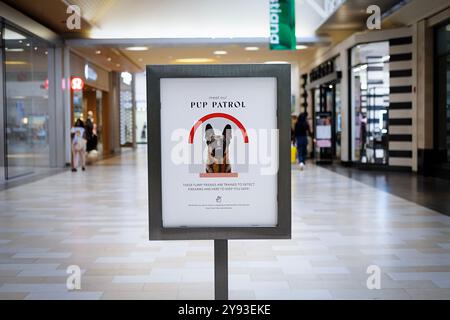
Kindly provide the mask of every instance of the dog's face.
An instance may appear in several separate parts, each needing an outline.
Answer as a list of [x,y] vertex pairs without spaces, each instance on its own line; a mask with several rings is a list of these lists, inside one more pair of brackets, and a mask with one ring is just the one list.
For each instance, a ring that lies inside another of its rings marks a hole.
[[206,142],[208,149],[208,158],[207,165],[218,164],[220,165],[229,163],[228,158],[228,149],[231,139],[232,132],[231,125],[227,124],[223,130],[222,135],[215,135],[213,127],[208,123],[205,128],[205,136]]

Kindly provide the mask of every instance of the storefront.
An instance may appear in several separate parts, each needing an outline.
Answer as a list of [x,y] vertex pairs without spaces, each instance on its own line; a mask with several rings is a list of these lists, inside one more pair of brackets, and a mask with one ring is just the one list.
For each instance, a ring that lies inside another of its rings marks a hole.
[[414,25],[414,37],[417,43],[417,119],[415,125],[419,134],[417,139],[418,157],[418,172],[424,175],[428,175],[446,179],[450,179],[450,66],[450,7],[445,10],[435,12],[418,21]]
[[55,43],[45,40],[7,20],[0,17],[0,34],[1,38],[0,53],[0,182],[30,175],[47,172],[50,168],[59,166],[57,157],[58,149],[61,145],[56,135],[59,120],[55,118],[56,114],[57,83],[54,79],[56,71],[61,69],[61,60],[57,63],[55,56]]
[[434,148],[436,156],[434,166],[435,175],[440,176],[450,177],[450,21],[447,20],[434,28],[435,51],[434,58],[435,82],[434,115]]
[[363,168],[370,168],[404,170],[415,170],[415,162],[417,158],[417,151],[414,147],[417,137],[413,135],[414,96],[413,89],[413,76],[411,68],[413,61],[412,28],[395,29],[357,33],[338,44],[312,63],[311,69],[301,71],[309,73],[308,86],[311,98],[307,101],[314,113],[315,147],[316,159],[325,159]]
[[123,147],[133,147],[136,142],[136,137],[135,133],[136,129],[136,112],[134,100],[134,79],[133,75],[128,72],[122,72],[120,78],[120,145]]
[[341,160],[341,140],[342,124],[341,101],[341,82],[342,74],[340,64],[340,57],[336,57],[321,64],[312,70],[309,75],[310,83],[307,87],[310,91],[312,99],[312,107],[313,131],[316,142],[314,145],[314,157],[318,163],[330,163],[334,160]]
[[350,88],[351,92],[351,156],[352,162],[364,165],[388,165],[389,145],[388,118],[390,89],[389,76],[389,42],[385,41],[372,43],[362,44],[356,46],[351,49],[351,84]]
[[73,124],[78,119],[85,121],[88,117],[88,113],[92,113],[97,135],[98,142],[97,149],[100,156],[104,156],[112,153],[109,142],[110,138],[110,129],[111,125],[110,120],[109,96],[110,88],[110,73],[72,52],[70,58],[71,64],[71,123]]
[[145,72],[141,73],[135,74],[135,92],[136,114],[136,144],[146,144],[148,139],[147,134],[147,108],[146,85],[146,73]]

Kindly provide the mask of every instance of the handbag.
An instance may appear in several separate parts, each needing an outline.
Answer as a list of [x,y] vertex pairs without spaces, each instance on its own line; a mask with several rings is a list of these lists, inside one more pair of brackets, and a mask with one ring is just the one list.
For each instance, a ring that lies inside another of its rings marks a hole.
[[93,163],[93,162],[97,161],[98,157],[98,151],[96,150],[91,150],[87,155],[87,160],[89,163]]

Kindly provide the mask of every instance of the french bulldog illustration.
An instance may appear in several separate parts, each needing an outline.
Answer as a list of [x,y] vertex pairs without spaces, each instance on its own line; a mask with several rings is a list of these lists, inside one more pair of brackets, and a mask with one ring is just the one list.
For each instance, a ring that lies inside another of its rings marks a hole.
[[222,135],[215,135],[213,127],[208,123],[205,128],[205,138],[208,149],[208,154],[206,166],[206,173],[231,173],[231,167],[229,159],[229,147],[232,135],[231,125],[227,124],[223,130]]

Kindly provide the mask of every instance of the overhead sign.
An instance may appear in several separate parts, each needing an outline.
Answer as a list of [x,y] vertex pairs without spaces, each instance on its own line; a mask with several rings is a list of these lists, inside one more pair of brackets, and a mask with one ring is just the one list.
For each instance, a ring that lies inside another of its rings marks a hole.
[[79,91],[83,90],[84,86],[84,80],[80,77],[73,77],[71,80],[71,89],[74,91]]
[[92,68],[89,64],[85,64],[85,68],[84,71],[85,75],[85,79],[91,81],[96,81],[98,77],[97,73],[94,68]]
[[295,0],[269,0],[270,2],[270,50],[296,50],[295,18]]
[[149,219],[151,239],[181,239],[290,238],[290,129],[290,65],[205,65],[189,66],[171,65],[167,66],[151,66],[147,68],[148,86],[148,123],[153,123],[149,128]]

